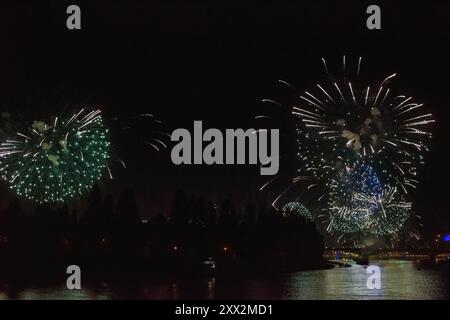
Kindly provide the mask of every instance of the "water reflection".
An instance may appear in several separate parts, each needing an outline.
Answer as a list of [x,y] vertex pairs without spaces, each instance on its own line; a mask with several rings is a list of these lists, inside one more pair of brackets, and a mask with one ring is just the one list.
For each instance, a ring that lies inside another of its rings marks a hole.
[[50,288],[30,288],[22,290],[13,290],[7,287],[0,288],[0,299],[153,299],[450,299],[450,270],[418,270],[413,262],[409,261],[387,260],[389,261],[374,261],[371,263],[380,266],[382,286],[381,290],[372,290],[367,288],[366,283],[368,276],[363,266],[354,265],[350,268],[336,268],[325,270],[310,271],[267,277],[255,277],[213,278],[215,277],[184,279],[156,279],[141,281],[101,282],[81,290],[68,290],[61,286]]

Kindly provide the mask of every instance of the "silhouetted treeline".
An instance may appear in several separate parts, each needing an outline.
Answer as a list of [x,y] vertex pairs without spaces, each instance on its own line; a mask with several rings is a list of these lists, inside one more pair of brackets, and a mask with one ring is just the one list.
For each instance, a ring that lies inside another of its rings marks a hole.
[[66,205],[57,208],[44,205],[37,206],[33,215],[24,214],[19,200],[13,201],[7,210],[0,213],[0,278],[28,280],[25,277],[40,275],[36,279],[46,279],[41,275],[65,276],[66,267],[71,264],[80,265],[85,275],[113,275],[119,273],[136,273],[189,275],[210,272],[224,275],[239,272],[267,272],[318,267],[322,261],[323,240],[313,225],[296,216],[284,217],[273,209],[250,204],[243,210],[237,210],[231,199],[225,199],[217,204],[206,200],[201,196],[188,196],[181,191],[175,193],[171,210],[165,214],[159,214],[148,220],[141,219],[132,190],[125,190],[115,202],[111,195],[102,195],[96,187],[91,194],[84,213],[71,212]]

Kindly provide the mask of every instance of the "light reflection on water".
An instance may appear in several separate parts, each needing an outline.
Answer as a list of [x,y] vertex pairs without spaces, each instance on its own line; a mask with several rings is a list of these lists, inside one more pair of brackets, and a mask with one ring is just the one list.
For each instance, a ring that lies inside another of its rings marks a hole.
[[364,266],[354,265],[350,268],[338,268],[322,271],[313,271],[294,274],[289,280],[287,284],[286,299],[402,299],[450,299],[450,279],[449,272],[445,273],[435,270],[417,270],[413,262],[409,261],[401,261],[392,260],[388,261],[374,261],[370,263],[377,265],[381,268],[381,289],[369,289],[366,284],[368,275]]
[[230,279],[218,278],[201,278],[186,280],[158,280],[117,284],[105,283],[88,289],[78,290],[68,290],[62,287],[42,289],[31,288],[22,290],[12,296],[4,291],[0,290],[0,299],[14,298],[19,299],[450,299],[450,270],[443,271],[433,270],[417,270],[413,262],[407,261],[391,260],[387,261],[374,261],[370,263],[380,266],[382,286],[380,290],[372,290],[367,288],[366,283],[368,277],[365,267],[354,265],[350,268],[336,268],[324,270],[298,272],[280,276],[249,279],[248,277]]

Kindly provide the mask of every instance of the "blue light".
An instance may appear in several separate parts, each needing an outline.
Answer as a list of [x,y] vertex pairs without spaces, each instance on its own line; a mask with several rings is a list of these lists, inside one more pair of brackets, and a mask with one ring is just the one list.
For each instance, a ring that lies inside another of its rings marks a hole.
[[450,234],[445,234],[443,238],[443,241],[448,242],[450,242]]

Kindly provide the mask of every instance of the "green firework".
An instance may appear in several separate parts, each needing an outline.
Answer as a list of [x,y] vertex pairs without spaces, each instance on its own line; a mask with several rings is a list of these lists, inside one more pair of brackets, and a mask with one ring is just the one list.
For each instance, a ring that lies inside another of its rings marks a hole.
[[283,206],[282,211],[284,216],[289,216],[293,215],[302,217],[308,221],[312,221],[313,219],[311,212],[301,203],[299,202],[289,202]]
[[89,191],[96,182],[100,180],[105,171],[109,169],[108,164],[111,154],[111,146],[108,128],[104,124],[100,110],[87,111],[83,109],[69,117],[62,118],[54,117],[50,124],[40,121],[35,121],[28,127],[2,139],[0,150],[0,173],[2,178],[9,183],[11,189],[19,196],[41,203],[59,203],[79,197]]

